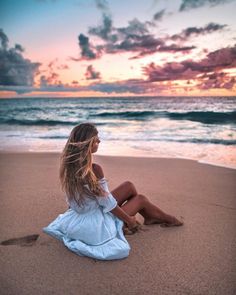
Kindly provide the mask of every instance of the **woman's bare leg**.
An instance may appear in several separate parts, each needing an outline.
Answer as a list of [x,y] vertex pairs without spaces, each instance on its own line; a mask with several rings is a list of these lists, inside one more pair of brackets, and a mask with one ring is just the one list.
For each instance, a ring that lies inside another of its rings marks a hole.
[[183,225],[183,223],[173,216],[169,215],[162,211],[162,210],[152,203],[150,201],[148,198],[142,195],[138,194],[123,205],[122,208],[125,212],[132,216],[133,216],[137,213],[140,213],[144,218],[144,224],[147,225],[158,223],[159,224],[165,224],[168,226],[178,226]]
[[[146,197],[137,193],[137,190],[131,182],[125,182],[110,193],[115,197],[117,201],[119,206],[121,206],[124,211],[133,217],[136,213],[140,213],[144,218],[144,224],[165,223],[168,225],[180,225],[184,224],[173,216],[167,214],[160,209],[155,205]],[[123,202],[128,201],[125,203]]]
[[113,190],[112,189],[111,193],[115,198],[117,201],[119,206],[123,206],[122,205],[125,201],[130,200],[130,199],[138,194],[136,189],[132,182],[128,181],[126,181]]

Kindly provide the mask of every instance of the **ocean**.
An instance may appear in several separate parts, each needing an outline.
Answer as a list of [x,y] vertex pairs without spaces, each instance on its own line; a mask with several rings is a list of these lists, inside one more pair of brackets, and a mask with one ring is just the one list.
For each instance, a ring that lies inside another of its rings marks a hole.
[[97,154],[102,155],[148,157],[187,158],[210,164],[236,168],[236,97],[128,97],[100,98],[40,98],[0,99],[0,151],[9,151],[52,152],[61,152],[73,127],[82,122],[93,122],[98,127],[101,143]]

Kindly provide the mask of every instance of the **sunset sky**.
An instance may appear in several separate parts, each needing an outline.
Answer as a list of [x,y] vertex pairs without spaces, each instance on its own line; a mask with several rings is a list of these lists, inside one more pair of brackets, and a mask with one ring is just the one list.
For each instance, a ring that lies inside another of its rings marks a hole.
[[95,96],[139,96],[143,95],[166,96],[180,95],[189,96],[217,96],[236,95],[236,1],[229,0],[97,0],[1,0],[0,4],[0,97],[68,97]]

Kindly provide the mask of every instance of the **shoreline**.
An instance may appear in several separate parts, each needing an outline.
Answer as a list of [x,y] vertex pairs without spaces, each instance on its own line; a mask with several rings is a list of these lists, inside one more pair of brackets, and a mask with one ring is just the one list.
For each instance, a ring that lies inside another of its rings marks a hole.
[[[150,156],[146,155],[137,156],[133,155],[117,155],[101,154],[97,153],[93,155],[96,157],[126,158],[143,159],[159,159],[176,160],[174,159],[181,160],[193,161],[200,164],[218,167],[229,169],[236,170],[236,166],[234,165],[229,165],[218,163],[211,162],[206,160],[199,160],[192,158],[184,157],[178,156],[180,157],[174,157],[162,156],[164,157],[159,156],[159,157],[151,155]],[[0,150],[0,154],[50,154],[55,154],[59,155],[62,153],[58,151],[49,151],[51,150],[45,151],[40,151],[32,150],[34,151],[28,150],[8,150],[10,151],[4,150]]]

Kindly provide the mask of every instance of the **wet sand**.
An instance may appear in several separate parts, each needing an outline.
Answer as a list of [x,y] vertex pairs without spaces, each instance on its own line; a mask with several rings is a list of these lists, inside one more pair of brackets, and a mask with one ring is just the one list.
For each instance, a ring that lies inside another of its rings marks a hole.
[[[1,203],[0,210],[0,242],[7,241],[0,248],[0,276],[1,294],[19,294],[24,295],[41,294],[110,294],[200,294],[236,294],[236,170],[202,164],[190,160],[174,159],[110,157],[100,156],[95,157],[96,162],[102,165],[111,190],[125,180],[130,180],[135,184],[139,192],[147,196],[165,211],[178,217],[183,216],[185,224],[183,227],[163,228],[158,225],[142,226],[144,230],[126,238],[132,247],[128,258],[117,261],[100,261],[85,257],[80,257],[66,249],[63,244],[42,232],[42,228],[50,222],[60,213],[64,212],[67,208],[58,178],[59,154],[53,153],[0,153],[0,162]],[[141,216],[137,216],[139,221],[143,221]]]

